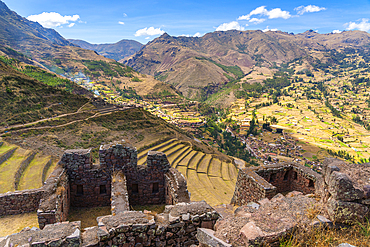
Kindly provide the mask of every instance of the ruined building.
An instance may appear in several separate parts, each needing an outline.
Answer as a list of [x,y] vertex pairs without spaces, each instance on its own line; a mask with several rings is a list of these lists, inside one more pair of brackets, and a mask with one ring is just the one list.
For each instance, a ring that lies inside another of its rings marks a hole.
[[[60,161],[58,166],[40,189],[8,193],[0,195],[0,215],[18,214],[37,210],[40,231],[26,230],[18,234],[0,239],[0,247],[8,244],[21,246],[27,243],[33,246],[105,246],[124,246],[160,246],[175,245],[188,246],[197,242],[196,235],[197,228],[201,227],[212,228],[219,216],[217,212],[204,202],[191,203],[185,179],[176,169],[171,167],[165,154],[160,152],[148,151],[147,166],[137,166],[137,149],[125,143],[115,143],[99,147],[99,164],[93,164],[90,150],[67,150]],[[98,219],[97,226],[87,229],[82,236],[79,222],[63,223],[67,218],[70,207],[94,207],[111,205],[111,215],[103,216]],[[130,205],[148,205],[150,204],[167,204],[165,212],[158,215],[147,214],[130,210]]]

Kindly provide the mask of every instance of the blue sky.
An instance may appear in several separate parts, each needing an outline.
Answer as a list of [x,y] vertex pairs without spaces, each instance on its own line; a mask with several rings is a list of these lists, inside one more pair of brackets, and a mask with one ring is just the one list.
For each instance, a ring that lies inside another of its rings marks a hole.
[[192,0],[188,1],[150,0],[50,0],[2,0],[12,10],[25,17],[38,22],[44,26],[53,28],[66,38],[81,39],[93,43],[113,43],[123,39],[133,39],[145,44],[149,41],[159,36],[164,32],[174,36],[186,35],[191,36],[200,36],[212,31],[233,29],[244,30],[279,30],[287,32],[300,33],[310,29],[323,33],[337,32],[345,30],[355,30],[370,31],[370,0],[346,1],[333,1],[329,0],[315,1],[248,1]]

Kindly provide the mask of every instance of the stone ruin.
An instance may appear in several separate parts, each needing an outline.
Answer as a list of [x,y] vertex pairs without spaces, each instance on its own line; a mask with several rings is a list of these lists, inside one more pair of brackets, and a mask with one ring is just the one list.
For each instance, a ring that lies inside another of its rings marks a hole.
[[[0,246],[187,246],[198,243],[196,236],[197,229],[201,227],[212,229],[220,215],[214,209],[204,202],[191,202],[185,178],[176,169],[171,167],[165,154],[160,152],[148,151],[147,166],[137,166],[137,150],[129,144],[115,143],[101,146],[99,152],[99,164],[93,164],[90,149],[82,150],[67,150],[59,162],[58,166],[40,189],[13,192],[0,195],[0,215],[18,214],[37,211],[37,215],[40,229],[24,229],[20,233],[0,238]],[[82,234],[80,222],[66,222],[70,207],[95,207],[111,205],[111,215],[104,216],[97,218],[97,226],[86,229]],[[130,205],[151,205],[153,204],[167,204],[163,213],[155,214],[148,212],[130,211]]]
[[268,244],[272,246],[279,246],[279,239],[291,233],[297,228],[310,226],[315,227],[333,227],[334,225],[353,224],[364,221],[366,217],[370,217],[370,163],[362,164],[348,164],[338,159],[328,158],[323,163],[323,174],[319,174],[306,167],[292,163],[284,163],[273,165],[240,169],[233,198],[232,204],[239,206],[232,215],[219,219],[213,229],[198,229],[198,239],[201,246],[260,246]]
[[[326,159],[323,163],[323,174],[319,174],[306,167],[294,163],[242,168],[239,172],[234,194],[231,203],[238,207],[232,215],[221,216],[205,202],[190,202],[185,178],[175,169],[171,167],[165,155],[159,152],[148,152],[147,166],[137,166],[137,149],[127,144],[116,143],[100,147],[98,164],[92,164],[90,150],[69,150],[65,152],[58,166],[40,189],[7,193],[0,196],[0,215],[18,214],[37,210],[40,229],[23,229],[20,233],[0,238],[0,246],[187,246],[198,244],[203,247],[240,246],[260,246],[266,244],[278,247],[279,239],[301,226],[323,227],[335,224],[352,224],[363,220],[369,216],[370,200],[370,164],[349,164],[337,159]],[[112,214],[99,217],[96,226],[81,230],[80,222],[66,222],[70,206],[86,207],[110,205]],[[167,204],[163,213],[155,214],[130,210],[130,205],[148,205],[151,204]],[[314,211],[320,207],[319,214]]]

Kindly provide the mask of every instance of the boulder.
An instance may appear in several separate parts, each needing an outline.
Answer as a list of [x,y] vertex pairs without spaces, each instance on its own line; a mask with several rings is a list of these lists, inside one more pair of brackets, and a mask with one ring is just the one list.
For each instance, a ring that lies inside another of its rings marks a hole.
[[328,179],[328,190],[332,197],[337,200],[346,201],[352,201],[362,199],[364,196],[364,192],[361,190],[355,188],[352,181],[346,174],[335,171],[333,171],[330,175]]
[[353,202],[349,202],[341,201],[337,200],[332,197],[330,197],[328,201],[328,203],[327,207],[329,216],[331,220],[337,223],[348,224],[354,224],[358,222],[362,222],[369,212],[369,208],[366,206],[362,204]]

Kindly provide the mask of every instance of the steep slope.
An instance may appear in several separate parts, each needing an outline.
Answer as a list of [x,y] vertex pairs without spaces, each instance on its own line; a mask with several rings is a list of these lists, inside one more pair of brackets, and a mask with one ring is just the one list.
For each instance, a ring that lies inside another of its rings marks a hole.
[[[78,74],[82,72],[92,80],[103,84],[108,83],[108,87],[113,91],[118,91],[117,89],[131,88],[141,95],[145,95],[157,93],[169,92],[177,97],[177,93],[168,85],[154,79],[153,77],[142,75],[128,67],[113,60],[97,54],[95,51],[80,48],[69,42],[54,30],[45,28],[38,24],[20,16],[16,13],[10,10],[4,3],[0,1],[0,48],[0,55],[4,55],[21,60],[26,63],[38,66],[49,70],[65,77],[73,79]],[[118,43],[117,47],[121,46]]]
[[65,39],[58,33],[55,30],[51,29],[44,28],[39,24],[35,22],[32,22],[20,16],[16,13],[12,11],[0,0],[0,26],[3,28],[0,28],[0,44],[17,48],[25,48],[26,45],[33,42],[37,42],[45,44],[54,44],[64,46],[69,45],[73,45]]
[[1,101],[0,114],[0,125],[4,126],[35,121],[43,118],[47,118],[53,116],[77,111],[80,107],[89,101],[89,99],[83,96],[72,94],[64,90],[49,86],[19,72],[1,61],[0,62],[0,97]]
[[173,37],[165,34],[149,43],[133,56],[122,61],[142,73],[153,75],[160,79],[173,85],[185,95],[192,98],[197,98],[205,86],[216,85],[220,88],[227,82],[239,78],[234,73],[230,73],[230,66],[238,66],[246,75],[254,66],[271,67],[275,64],[285,63],[292,60],[311,56],[313,52],[317,54],[327,53],[331,49],[339,49],[349,47],[357,47],[362,48],[370,43],[370,36],[367,32],[353,31],[343,32],[339,34],[319,34],[313,31],[308,31],[302,34],[295,35],[279,31],[273,32],[263,32],[259,30],[242,31],[230,30],[232,31],[208,33],[202,37]]
[[139,51],[143,45],[140,43],[134,40],[122,40],[116,43],[112,44],[92,44],[82,40],[69,39],[68,41],[84,49],[92,50],[97,52],[98,54],[115,60],[118,61],[124,58],[132,55]]

